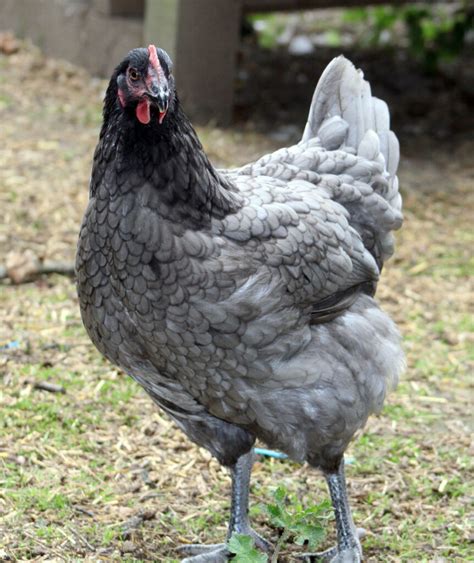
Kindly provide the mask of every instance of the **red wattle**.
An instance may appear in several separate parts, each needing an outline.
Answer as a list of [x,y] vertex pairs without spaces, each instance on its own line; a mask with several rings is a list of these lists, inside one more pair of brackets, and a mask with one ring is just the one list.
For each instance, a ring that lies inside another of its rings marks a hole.
[[138,103],[136,110],[136,115],[139,121],[143,124],[148,124],[150,121],[150,105],[148,99],[144,99]]

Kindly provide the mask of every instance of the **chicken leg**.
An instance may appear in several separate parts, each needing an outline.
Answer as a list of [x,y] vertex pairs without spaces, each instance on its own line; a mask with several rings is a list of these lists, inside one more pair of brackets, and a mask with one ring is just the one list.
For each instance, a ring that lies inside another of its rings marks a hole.
[[327,551],[313,554],[303,554],[302,559],[307,562],[318,561],[327,561],[333,563],[360,563],[362,560],[362,550],[359,538],[364,535],[364,529],[356,529],[352,517],[347,495],[344,467],[344,460],[342,459],[336,471],[324,471],[330,494],[335,515],[337,536],[337,546],[329,549]]
[[[257,547],[265,551],[269,551],[270,547],[269,543],[258,535],[250,526],[248,514],[250,475],[254,460],[255,455],[252,449],[250,452],[240,457],[235,464],[230,468],[232,481],[231,506],[227,540],[235,533],[249,535],[253,538]],[[184,559],[181,563],[220,563],[228,560],[229,554],[226,543],[206,545],[194,544],[180,547],[180,552],[184,555],[190,555]]]

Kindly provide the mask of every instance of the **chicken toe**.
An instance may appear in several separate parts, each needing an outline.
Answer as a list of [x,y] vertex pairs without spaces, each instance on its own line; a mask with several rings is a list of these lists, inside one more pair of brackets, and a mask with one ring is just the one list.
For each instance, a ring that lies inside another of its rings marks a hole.
[[181,561],[183,563],[223,563],[228,561],[230,555],[225,544],[213,544],[209,545],[191,544],[179,548],[179,551],[184,555],[190,555]]
[[[241,456],[234,465],[230,468],[232,480],[231,511],[227,537],[228,541],[233,534],[239,534],[248,535],[252,537],[257,548],[268,553],[271,549],[271,545],[251,528],[248,517],[248,508],[250,475],[255,455],[252,449],[250,452]],[[227,548],[226,544],[213,544],[209,545],[193,544],[180,547],[179,549],[182,554],[191,556],[183,560],[185,563],[205,563],[227,561],[230,554]]]
[[357,563],[363,560],[362,557],[362,551],[360,543],[358,540],[365,535],[365,530],[361,529],[357,529],[357,540],[355,543],[354,547],[340,551],[336,545],[322,552],[312,553],[305,553],[298,557],[298,559],[305,563]]
[[328,486],[336,519],[337,539],[337,545],[323,552],[311,554],[309,553],[304,554],[300,557],[307,563],[317,562],[340,563],[358,563],[363,560],[361,544],[359,540],[365,535],[365,530],[361,528],[356,530],[352,517],[347,495],[344,467],[344,461],[342,458],[336,471],[325,471],[325,476]]

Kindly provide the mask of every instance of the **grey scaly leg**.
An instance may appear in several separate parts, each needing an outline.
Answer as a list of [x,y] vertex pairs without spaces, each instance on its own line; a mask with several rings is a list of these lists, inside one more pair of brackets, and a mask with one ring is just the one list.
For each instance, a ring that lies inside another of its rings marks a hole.
[[303,560],[308,561],[328,561],[332,563],[360,563],[362,560],[362,551],[359,539],[364,535],[364,530],[355,528],[348,500],[347,493],[344,469],[344,461],[342,460],[336,472],[324,472],[325,477],[328,485],[336,520],[337,542],[337,546],[329,549],[327,551],[315,554],[306,554],[302,556]]
[[335,562],[356,563],[362,561],[362,552],[356,528],[355,528],[348,500],[344,469],[344,461],[342,460],[336,473],[326,473],[325,475],[331,497],[336,519],[337,541],[337,555],[331,560]]
[[[231,505],[231,510],[227,538],[228,541],[233,533],[244,534],[253,536],[256,546],[265,551],[270,550],[270,545],[251,528],[248,517],[250,475],[254,460],[255,455],[252,449],[250,452],[240,457],[237,461],[235,465],[230,468],[232,480]],[[181,563],[220,563],[228,560],[228,552],[225,544],[219,544],[205,545],[194,544],[180,547],[181,553],[191,556],[185,558]]]

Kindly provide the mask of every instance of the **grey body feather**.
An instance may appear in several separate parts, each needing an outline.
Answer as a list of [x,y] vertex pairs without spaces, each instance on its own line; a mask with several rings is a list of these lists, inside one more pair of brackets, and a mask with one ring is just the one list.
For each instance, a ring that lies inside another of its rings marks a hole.
[[[387,105],[371,96],[369,85],[347,60],[341,57],[332,61],[318,84],[302,141],[293,147],[281,149],[237,170],[216,171],[209,167],[189,129],[174,139],[172,148],[160,144],[130,172],[120,167],[127,142],[120,139],[108,149],[106,129],[96,154],[90,201],[82,226],[77,257],[78,290],[84,324],[96,347],[108,358],[132,376],[195,442],[206,447],[224,464],[231,465],[250,448],[257,437],[295,459],[325,468],[334,468],[355,432],[363,427],[369,415],[381,409],[387,390],[395,384],[404,365],[399,335],[392,321],[372,299],[381,267],[393,251],[392,231],[402,226],[401,205],[396,174],[399,144],[390,129]],[[163,160],[164,150],[175,156]]]

